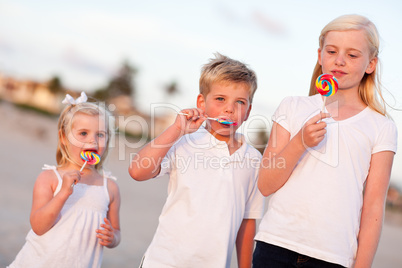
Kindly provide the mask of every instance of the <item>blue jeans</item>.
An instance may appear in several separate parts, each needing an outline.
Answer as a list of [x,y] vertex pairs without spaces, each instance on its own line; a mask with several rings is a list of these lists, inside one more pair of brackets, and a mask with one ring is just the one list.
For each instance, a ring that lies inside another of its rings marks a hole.
[[263,242],[257,240],[255,250],[253,256],[253,268],[288,268],[292,267],[297,268],[340,268],[344,266],[336,264],[323,261],[318,259],[312,258],[284,248]]

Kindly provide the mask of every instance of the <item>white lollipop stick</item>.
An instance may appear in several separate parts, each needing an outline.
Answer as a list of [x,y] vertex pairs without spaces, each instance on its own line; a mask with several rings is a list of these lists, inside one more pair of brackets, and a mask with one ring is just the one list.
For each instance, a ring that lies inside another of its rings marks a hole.
[[87,163],[87,162],[86,160],[80,170],[81,173],[82,171],[86,165]]

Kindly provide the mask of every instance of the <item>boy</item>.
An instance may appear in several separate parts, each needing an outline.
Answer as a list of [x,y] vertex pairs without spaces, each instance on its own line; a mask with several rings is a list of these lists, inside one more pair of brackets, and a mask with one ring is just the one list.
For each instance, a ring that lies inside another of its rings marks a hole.
[[[150,268],[177,267],[181,268],[196,267],[229,267],[235,242],[239,267],[251,267],[251,261],[254,244],[255,226],[255,219],[261,218],[263,211],[263,198],[257,187],[257,177],[261,154],[255,149],[246,143],[244,137],[235,132],[248,117],[251,109],[251,104],[257,85],[255,73],[244,64],[217,53],[215,58],[203,67],[200,79],[200,93],[197,98],[197,108],[182,110],[176,118],[175,122],[160,135],[144,147],[133,160],[129,169],[130,175],[136,180],[141,181],[168,174],[170,178],[167,199],[159,219],[159,224],[153,239],[143,258],[142,268]],[[235,122],[230,125],[207,119],[209,117]],[[205,128],[200,125],[205,121]]]

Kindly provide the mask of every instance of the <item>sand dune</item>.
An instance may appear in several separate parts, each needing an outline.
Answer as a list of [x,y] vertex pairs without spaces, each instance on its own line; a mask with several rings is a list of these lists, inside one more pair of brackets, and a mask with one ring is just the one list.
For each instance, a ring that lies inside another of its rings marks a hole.
[[[33,112],[21,110],[5,102],[0,102],[0,161],[1,165],[0,174],[1,181],[0,192],[0,235],[2,242],[0,246],[0,267],[4,267],[11,262],[24,243],[25,237],[30,228],[29,219],[33,185],[37,176],[41,171],[43,164],[55,164],[56,136],[57,131],[56,118],[44,117]],[[105,249],[102,268],[114,268],[137,267],[143,254],[151,240],[157,225],[159,214],[166,198],[167,186],[167,177],[142,183],[132,180],[129,176],[127,171],[130,154],[136,152],[137,148],[129,148],[136,142],[117,137],[117,144],[123,145],[112,150],[109,160],[106,165],[118,179],[122,198],[121,216],[122,242],[116,249]],[[402,255],[400,251],[402,240],[402,217],[398,214],[387,213],[383,233],[373,267],[378,268],[402,268]],[[232,263],[232,267],[236,267],[236,263]]]

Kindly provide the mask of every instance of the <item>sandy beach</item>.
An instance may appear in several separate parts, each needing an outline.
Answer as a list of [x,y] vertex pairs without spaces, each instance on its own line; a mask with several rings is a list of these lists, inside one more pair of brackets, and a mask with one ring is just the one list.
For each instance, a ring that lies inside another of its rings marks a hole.
[[[4,267],[12,261],[24,243],[26,235],[30,228],[29,219],[33,186],[37,176],[41,171],[43,164],[55,164],[55,155],[57,139],[57,118],[46,117],[31,111],[22,110],[4,102],[0,102],[0,161],[1,165],[0,174],[1,181],[0,194],[0,236],[3,240],[0,244],[0,267]],[[141,258],[151,240],[158,223],[158,217],[167,195],[167,178],[163,178],[144,182],[136,182],[129,177],[127,170],[131,154],[138,150],[135,139],[129,141],[122,137],[116,137],[116,145],[123,145],[114,148],[110,154],[106,166],[118,179],[122,200],[121,213],[122,242],[116,249],[105,249],[102,267],[113,268],[138,267]],[[402,238],[402,214],[387,211],[381,239],[373,267],[378,268],[402,268],[402,256],[401,252]],[[237,267],[236,262],[232,260],[232,267]]]

